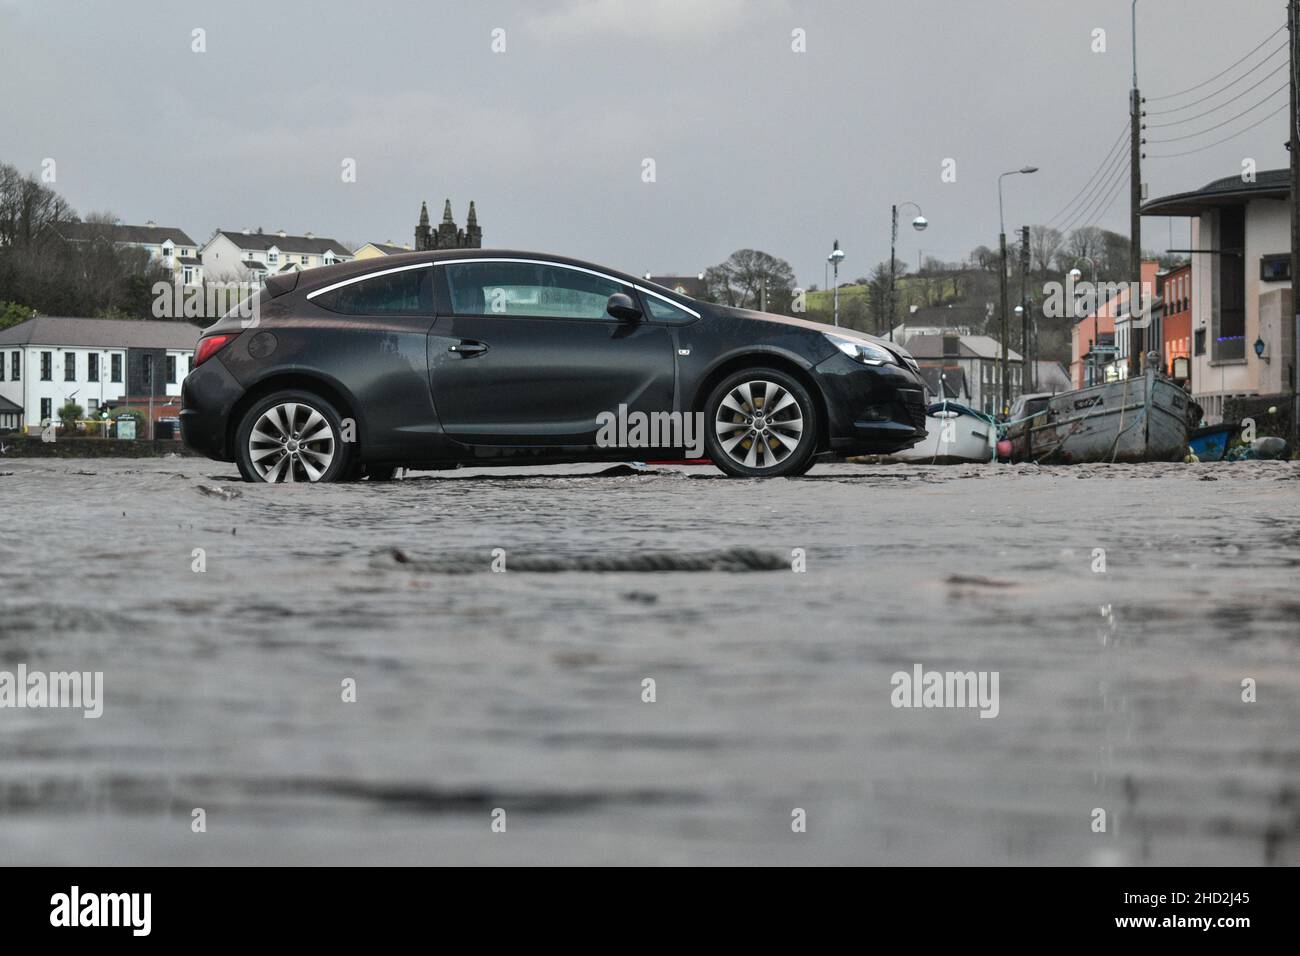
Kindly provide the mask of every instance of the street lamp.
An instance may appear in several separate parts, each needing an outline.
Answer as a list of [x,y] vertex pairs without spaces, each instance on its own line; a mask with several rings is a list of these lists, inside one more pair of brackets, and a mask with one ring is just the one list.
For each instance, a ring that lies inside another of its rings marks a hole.
[[839,263],[845,258],[845,253],[839,247],[838,238],[834,242],[832,251],[828,256],[828,261],[832,264],[834,275],[834,294],[833,298],[834,304],[834,325],[839,327],[839,315],[838,292],[839,288],[838,279],[838,269]]
[[1008,372],[1008,343],[1009,339],[1007,293],[1007,255],[1002,184],[1004,178],[1009,175],[1032,174],[1038,171],[1038,167],[1026,165],[1016,170],[1005,172],[998,177],[999,212],[1000,226],[1000,277],[1001,385],[1001,404],[1004,411],[1008,408],[1010,398]]
[[912,227],[920,233],[928,227],[928,221],[922,213],[921,207],[914,202],[908,201],[891,207],[890,285],[889,290],[887,323],[889,327],[888,335],[891,342],[893,337],[893,322],[896,307],[895,302],[895,249],[898,232],[898,214],[900,206],[911,206],[916,209],[917,215],[912,222]]
[[[1093,342],[1089,349],[1090,359],[1089,363],[1090,379],[1086,384],[1091,385],[1096,383],[1096,367],[1098,355],[1097,349],[1100,345],[1099,338],[1099,300],[1097,282],[1097,270],[1096,261],[1093,257],[1084,256],[1075,261],[1088,261],[1091,267],[1092,281],[1092,294],[1094,317],[1094,333]],[[1070,278],[1077,284],[1083,273],[1075,266],[1069,273]]]

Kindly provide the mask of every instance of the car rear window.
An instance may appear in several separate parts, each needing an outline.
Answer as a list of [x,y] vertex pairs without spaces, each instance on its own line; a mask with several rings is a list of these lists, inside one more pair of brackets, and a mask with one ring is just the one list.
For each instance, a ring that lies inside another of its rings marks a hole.
[[330,311],[351,315],[392,315],[396,314],[431,315],[433,311],[432,298],[431,267],[423,267],[376,275],[353,282],[312,298],[314,303]]

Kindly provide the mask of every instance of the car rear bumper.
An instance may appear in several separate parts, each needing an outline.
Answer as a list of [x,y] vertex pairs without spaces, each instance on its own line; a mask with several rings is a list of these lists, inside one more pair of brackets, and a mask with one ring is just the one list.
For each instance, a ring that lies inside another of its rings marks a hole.
[[909,368],[894,365],[866,366],[841,353],[824,361],[815,368],[824,391],[829,415],[828,429],[829,449],[838,454],[886,454],[911,447],[926,438],[926,386],[919,374]]
[[182,385],[182,408],[180,416],[182,438],[187,446],[210,458],[225,461],[233,460],[233,450],[229,446],[228,437],[230,414],[235,404],[244,393],[244,389],[223,364],[219,356],[214,356],[187,374]]

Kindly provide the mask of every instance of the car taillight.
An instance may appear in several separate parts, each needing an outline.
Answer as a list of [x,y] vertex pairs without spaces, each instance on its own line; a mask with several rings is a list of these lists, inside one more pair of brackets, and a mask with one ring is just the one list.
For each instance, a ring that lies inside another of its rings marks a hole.
[[194,361],[194,367],[198,366],[214,355],[229,342],[236,338],[237,334],[219,334],[201,338],[198,344]]

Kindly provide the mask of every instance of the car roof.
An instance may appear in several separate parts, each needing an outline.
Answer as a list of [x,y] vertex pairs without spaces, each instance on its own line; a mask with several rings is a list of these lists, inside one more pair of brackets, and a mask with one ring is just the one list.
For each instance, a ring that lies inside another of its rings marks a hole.
[[545,261],[598,272],[626,283],[652,289],[665,297],[687,304],[694,304],[695,300],[652,282],[603,265],[556,254],[512,249],[454,249],[448,250],[410,252],[376,257],[309,269],[298,274],[296,292],[306,293],[331,284],[367,274],[397,267],[424,263],[507,258]]

